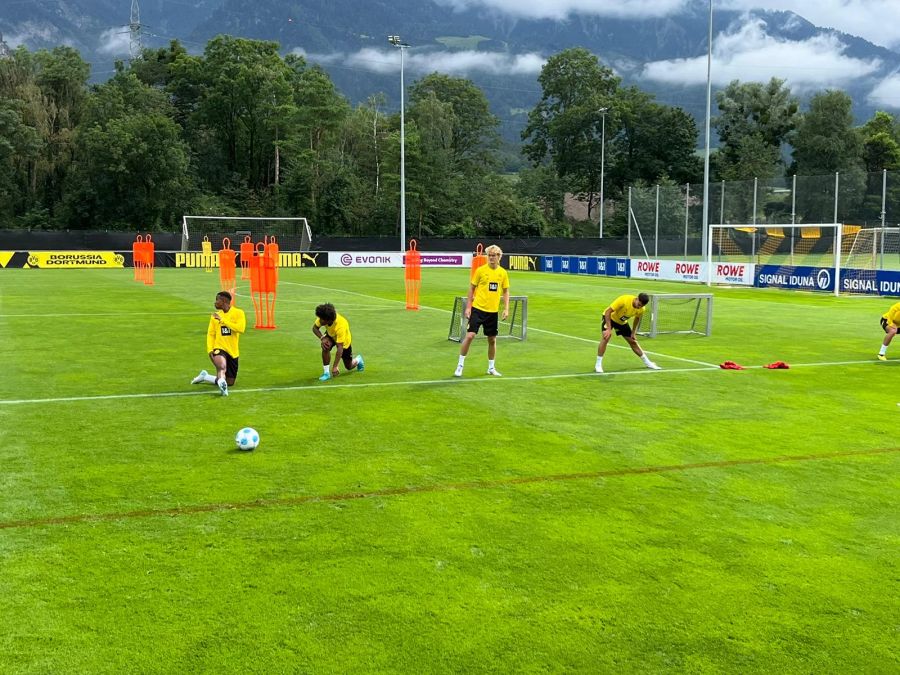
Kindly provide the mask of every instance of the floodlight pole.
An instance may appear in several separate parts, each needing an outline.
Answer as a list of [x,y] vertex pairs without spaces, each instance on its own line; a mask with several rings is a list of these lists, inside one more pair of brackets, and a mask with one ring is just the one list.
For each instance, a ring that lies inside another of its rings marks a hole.
[[604,181],[605,159],[605,119],[608,111],[608,107],[598,109],[602,116],[601,149],[601,163],[600,186],[600,203],[599,232],[599,238],[603,239],[604,205]]
[[707,251],[707,285],[712,286],[711,239],[709,235],[709,193],[710,171],[710,143],[711,111],[711,65],[713,38],[713,0],[709,0],[708,45],[707,72],[707,90],[705,120],[704,186],[703,206],[702,215],[702,249]]
[[405,96],[404,73],[404,50],[410,46],[402,41],[399,35],[390,35],[387,40],[400,50],[400,90],[401,98],[400,113],[401,117],[400,136],[400,252],[406,251],[406,216],[405,193]]

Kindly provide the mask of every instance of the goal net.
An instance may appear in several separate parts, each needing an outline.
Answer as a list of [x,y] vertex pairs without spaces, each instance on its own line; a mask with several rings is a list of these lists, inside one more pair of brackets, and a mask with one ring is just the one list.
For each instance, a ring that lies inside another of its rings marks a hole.
[[[754,263],[758,266],[774,266],[789,274],[796,267],[826,268],[831,270],[835,279],[839,279],[845,226],[841,223],[819,223],[815,224],[773,225],[731,224],[711,224],[706,257],[710,273],[714,263]],[[839,295],[839,284],[834,283],[834,293]]]
[[305,217],[247,217],[225,216],[202,216],[184,215],[182,225],[181,249],[185,251],[192,250],[200,250],[204,237],[208,238],[214,251],[221,249],[223,238],[229,238],[233,249],[237,249],[248,234],[254,243],[262,241],[264,237],[274,235],[281,251],[309,251],[312,243],[310,227]]
[[639,334],[653,338],[661,334],[688,334],[711,335],[713,303],[713,294],[652,294],[650,298],[649,311],[645,311],[644,317]]
[[[843,266],[847,268],[868,270],[885,269],[900,269],[900,227],[884,227],[864,228],[857,226],[846,226],[844,233],[845,238]],[[847,233],[847,229],[852,227],[855,231]]]
[[[527,296],[510,296],[509,313],[506,320],[499,320],[498,331],[498,337],[525,340],[527,331]],[[463,296],[456,296],[454,301],[449,330],[448,340],[460,342],[467,332],[467,320],[465,316],[465,310],[467,298]],[[483,331],[479,331],[477,337],[483,337]]]

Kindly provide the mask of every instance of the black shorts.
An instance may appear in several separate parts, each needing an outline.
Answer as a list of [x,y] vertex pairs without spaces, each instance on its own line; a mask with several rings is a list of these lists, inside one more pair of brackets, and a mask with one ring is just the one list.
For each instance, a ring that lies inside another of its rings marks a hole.
[[239,368],[239,358],[232,357],[229,353],[221,349],[216,349],[211,353],[215,356],[220,355],[224,356],[226,363],[226,378],[234,380],[237,376]]
[[486,312],[473,307],[471,311],[467,329],[468,332],[478,334],[479,328],[483,328],[484,335],[489,337],[498,335],[498,312]]
[[627,323],[621,324],[611,320],[610,325],[617,335],[626,338],[632,337],[633,334],[631,326]]
[[[346,369],[350,370],[352,366],[353,356],[352,345],[347,345],[344,349],[342,353],[342,361]],[[329,352],[335,348],[336,343],[332,337],[328,335],[331,346],[328,350]]]

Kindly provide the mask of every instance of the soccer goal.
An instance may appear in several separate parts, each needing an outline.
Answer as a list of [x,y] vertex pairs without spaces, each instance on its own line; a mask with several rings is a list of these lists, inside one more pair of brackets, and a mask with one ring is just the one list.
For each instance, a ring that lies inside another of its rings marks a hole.
[[[527,296],[510,296],[509,313],[507,319],[499,321],[498,330],[498,337],[525,340],[527,332]],[[448,340],[460,342],[467,332],[467,320],[465,316],[465,310],[467,298],[463,296],[456,296],[454,301],[449,330]],[[480,331],[477,337],[482,337],[484,332]]]
[[845,250],[844,267],[848,268],[869,270],[882,269],[895,269],[900,268],[900,227],[884,227],[862,228],[857,227],[857,231],[848,237],[849,244],[845,243]]
[[645,327],[643,323],[638,334],[652,338],[662,334],[686,334],[711,335],[713,304],[713,294],[654,294],[650,296],[649,311],[645,311],[644,320],[649,320],[649,326]]
[[312,245],[311,232],[307,219],[303,217],[252,217],[183,215],[181,249],[185,251],[192,250],[200,250],[201,242],[207,237],[214,251],[220,250],[224,238],[230,238],[232,248],[237,248],[248,234],[254,243],[261,241],[267,236],[276,236],[281,251],[309,251]]
[[[708,274],[707,283],[712,284],[713,263],[753,263],[757,265],[782,267],[787,269],[793,267],[814,267],[831,269],[835,280],[840,279],[843,223],[818,223],[814,224],[775,225],[739,224],[710,224],[709,229],[708,247],[706,255]],[[840,294],[839,283],[834,283],[834,295]]]

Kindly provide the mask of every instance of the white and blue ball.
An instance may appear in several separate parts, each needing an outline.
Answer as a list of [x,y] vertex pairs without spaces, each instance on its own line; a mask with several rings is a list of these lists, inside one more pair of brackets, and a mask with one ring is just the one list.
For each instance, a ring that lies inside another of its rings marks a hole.
[[244,427],[238,431],[235,437],[236,446],[239,450],[250,451],[254,449],[259,445],[260,437],[258,433],[255,429],[248,427]]

